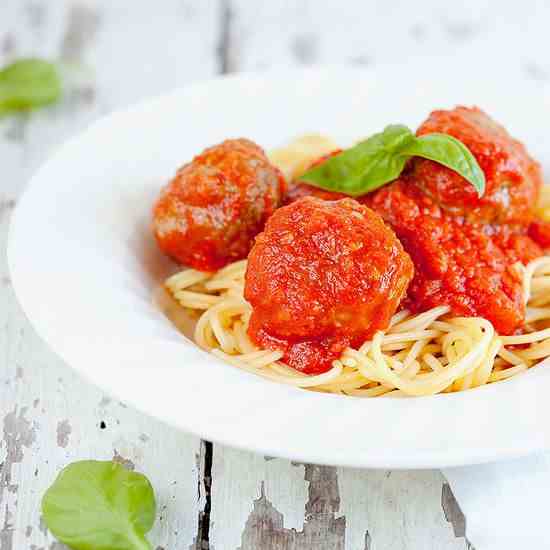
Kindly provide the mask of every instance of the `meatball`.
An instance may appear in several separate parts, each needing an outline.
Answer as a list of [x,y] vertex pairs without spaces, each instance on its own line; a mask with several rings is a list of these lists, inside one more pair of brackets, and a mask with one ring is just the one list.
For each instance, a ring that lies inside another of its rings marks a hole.
[[378,330],[385,329],[404,295],[413,274],[412,262],[393,232],[373,211],[349,198],[333,202],[307,196],[280,209],[269,219],[264,232],[259,235],[249,255],[245,286],[245,297],[253,309],[249,327],[249,336],[259,347],[285,351],[284,359],[291,367],[308,374],[325,372],[347,346],[359,345]]
[[253,239],[263,228],[266,221],[280,205],[285,188],[284,178],[278,169],[270,164],[263,150],[257,145],[247,139],[233,139],[209,148],[178,170],[175,176],[163,190],[154,207],[154,233],[161,249],[178,262],[203,271],[214,271],[229,263],[246,257],[253,243]]
[[433,161],[417,158],[410,165],[411,174],[416,183],[445,210],[456,215],[464,216],[468,221],[491,223],[506,223],[527,225],[531,219],[532,209],[538,195],[542,181],[541,171],[538,163],[530,157],[524,146],[508,134],[506,130],[478,108],[458,107],[452,110],[439,110],[432,112],[428,119],[418,128],[417,135],[436,133],[446,133],[458,139],[466,145],[474,155],[486,177],[486,190],[481,199],[474,188],[457,173]]
[[525,232],[506,225],[490,225],[471,223],[444,210],[428,196],[421,191],[408,176],[404,177],[368,196],[368,206],[381,215],[385,222],[391,226],[414,262],[415,276],[409,287],[406,306],[414,312],[420,312],[439,305],[449,305],[455,315],[480,316],[489,320],[500,333],[509,334],[522,325],[525,313],[521,272],[513,265],[519,262],[524,264],[541,255],[541,249]]

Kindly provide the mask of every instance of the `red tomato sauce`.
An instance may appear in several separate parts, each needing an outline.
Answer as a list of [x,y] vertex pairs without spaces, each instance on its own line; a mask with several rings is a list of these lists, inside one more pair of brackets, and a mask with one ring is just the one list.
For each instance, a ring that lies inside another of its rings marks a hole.
[[449,305],[454,315],[481,316],[491,321],[498,332],[509,335],[522,325],[524,318],[523,290],[521,273],[514,264],[518,262],[527,263],[542,254],[542,250],[527,234],[526,228],[514,228],[504,225],[494,225],[467,222],[463,218],[449,214],[418,188],[414,181],[405,177],[369,196],[365,201],[393,228],[415,265],[415,276],[409,287],[404,305],[416,313],[441,305]]
[[[529,156],[523,145],[508,134],[505,129],[477,108],[458,107],[448,111],[434,111],[418,129],[417,136],[438,132],[452,135],[466,145],[476,158],[486,177],[486,190],[482,197],[478,197],[476,189],[457,173],[436,162],[420,158],[412,159],[400,180],[358,199],[381,215],[393,229],[414,262],[415,274],[403,305],[416,313],[441,305],[449,305],[455,315],[481,316],[489,319],[500,333],[509,334],[522,326],[525,311],[521,275],[515,264],[519,262],[525,264],[542,254],[542,249],[550,248],[550,224],[533,219],[533,212],[542,183],[540,165]],[[330,201],[340,198],[338,194],[316,189],[303,183],[291,187],[286,202],[311,194]]]
[[331,202],[309,197],[277,210],[268,221],[264,232],[258,236],[249,255],[244,297],[254,307],[249,327],[249,336],[259,347],[285,351],[284,361],[292,367],[307,374],[316,374],[326,371],[347,346],[359,345],[378,330],[385,329],[398,306],[413,275],[412,262],[393,232],[373,211],[351,199]]
[[544,249],[550,249],[550,222],[545,221],[541,220],[533,220],[529,227],[528,232],[529,237]]
[[523,144],[511,137],[503,127],[478,108],[457,107],[451,110],[440,110],[432,112],[426,121],[417,129],[417,135],[421,136],[432,133],[445,133],[458,139],[471,151],[486,176],[486,189],[482,197],[478,197],[476,190],[457,173],[433,161],[417,158],[411,163],[410,172],[416,183],[446,211],[457,216],[462,216],[471,222],[500,223],[525,225],[530,222],[534,205],[542,184],[541,166],[528,154]]

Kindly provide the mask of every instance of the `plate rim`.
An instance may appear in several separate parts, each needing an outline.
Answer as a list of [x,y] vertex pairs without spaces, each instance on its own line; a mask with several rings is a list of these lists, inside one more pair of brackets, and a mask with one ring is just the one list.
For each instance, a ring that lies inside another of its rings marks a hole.
[[[75,147],[88,136],[117,121],[136,114],[146,108],[151,110],[158,104],[214,86],[221,82],[239,82],[274,78],[282,73],[295,75],[318,74],[327,72],[351,75],[376,75],[381,68],[355,68],[335,66],[305,68],[277,69],[259,73],[240,73],[221,76],[198,82],[140,102],[96,120],[83,131],[69,139],[51,155],[34,175],[18,202],[9,225],[7,251],[9,271],[12,276],[12,286],[17,299],[29,321],[46,345],[81,376],[106,392],[132,404],[135,408],[148,415],[161,420],[179,429],[193,433],[204,439],[216,441],[224,445],[273,456],[296,459],[313,463],[355,467],[384,468],[420,468],[447,467],[514,458],[549,448],[550,442],[547,438],[528,438],[520,444],[510,444],[502,448],[480,448],[466,455],[457,456],[456,451],[431,452],[431,456],[411,458],[397,456],[393,461],[382,453],[378,455],[372,454],[368,458],[339,456],[336,462],[332,459],[325,460],[322,456],[313,456],[306,451],[294,450],[291,456],[279,448],[259,444],[255,446],[241,445],[234,438],[214,437],[183,421],[175,422],[173,417],[152,411],[141,402],[113,391],[110,385],[96,376],[60,351],[58,346],[43,335],[43,331],[32,312],[33,308],[28,302],[18,272],[20,268],[16,243],[19,236],[22,214],[28,201],[32,200],[33,191],[46,168],[56,159],[62,158],[71,147]],[[463,394],[450,394],[419,398],[425,400],[463,400]],[[483,392],[500,391],[494,386],[487,386],[466,392],[470,394]],[[523,384],[525,380],[521,378],[499,383],[497,387]],[[322,399],[354,399],[338,396],[324,395]],[[220,361],[213,357],[209,356],[209,361]]]

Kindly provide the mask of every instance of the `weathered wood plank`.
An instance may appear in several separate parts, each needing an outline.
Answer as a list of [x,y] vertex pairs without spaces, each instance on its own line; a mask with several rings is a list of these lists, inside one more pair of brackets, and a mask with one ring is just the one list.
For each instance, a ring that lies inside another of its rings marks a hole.
[[[368,530],[371,542],[371,549],[390,549],[463,550],[467,547],[463,538],[456,538],[451,524],[447,520],[441,505],[443,486],[443,479],[439,472],[431,470],[419,471],[379,471],[338,469],[342,502],[341,511],[348,519],[349,537],[348,548],[360,548],[363,540],[363,533]],[[456,533],[456,536],[463,537],[463,533]]]
[[231,24],[228,59],[230,70],[257,70],[275,66],[306,65],[321,63],[353,64],[367,66],[385,63],[397,63],[412,60],[419,61],[428,56],[439,56],[447,60],[459,56],[478,61],[482,59],[489,63],[497,57],[522,67],[523,73],[527,78],[550,79],[550,60],[541,53],[547,50],[549,43],[547,25],[549,9],[547,3],[537,0],[520,3],[497,0],[465,0],[455,6],[433,0],[420,0],[413,2],[405,0],[365,2],[361,0],[349,0],[344,3],[321,0],[262,2],[251,3],[246,0],[230,0]]
[[[196,535],[199,513],[205,503],[201,474],[201,447],[198,439],[165,426],[108,397],[79,378],[47,349],[26,321],[14,297],[4,256],[0,255],[0,550],[60,549],[40,523],[40,496],[62,466],[80,458],[116,459],[149,475],[158,493],[160,517],[151,536],[159,548],[188,549]],[[0,120],[0,156],[2,167],[0,190],[0,249],[4,250],[10,214],[28,178],[55,147],[103,114],[145,97],[214,74],[218,65],[217,47],[219,20],[218,1],[188,2],[169,0],[161,3],[59,0],[27,0],[0,4],[0,64],[22,55],[48,56],[66,65],[68,92],[61,104],[39,113]],[[37,246],[48,246],[40,241],[40,231],[37,227]]]
[[[464,550],[468,546],[463,538],[456,538],[452,526],[446,519],[441,504],[444,478],[436,471],[369,471],[300,464],[280,459],[266,459],[259,456],[217,445],[214,450],[212,478],[213,512],[209,536],[214,548],[250,550],[258,548],[269,550],[296,548],[301,550],[322,549],[400,550],[405,549],[448,550]],[[464,532],[457,532],[456,536],[463,537]]]

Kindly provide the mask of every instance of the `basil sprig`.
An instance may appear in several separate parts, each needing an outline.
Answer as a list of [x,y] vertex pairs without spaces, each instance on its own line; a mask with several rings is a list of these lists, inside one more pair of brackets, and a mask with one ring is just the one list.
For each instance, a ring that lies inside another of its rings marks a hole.
[[57,101],[61,95],[61,81],[57,69],[52,63],[36,58],[25,58],[17,61],[0,70],[0,115],[40,107]]
[[389,125],[383,131],[332,157],[304,173],[298,180],[323,189],[343,193],[353,197],[364,195],[394,180],[400,175],[409,159],[414,156],[426,158],[443,165],[458,173],[474,186],[479,196],[485,192],[485,177],[474,156],[464,144],[450,135],[439,133],[428,134],[418,137],[405,125]]
[[81,461],[69,465],[60,474],[45,494],[42,501],[42,514],[46,524],[54,536],[73,550],[151,550],[152,546],[144,535],[152,529],[156,513],[156,505],[153,487],[144,475],[127,470],[117,462]]

